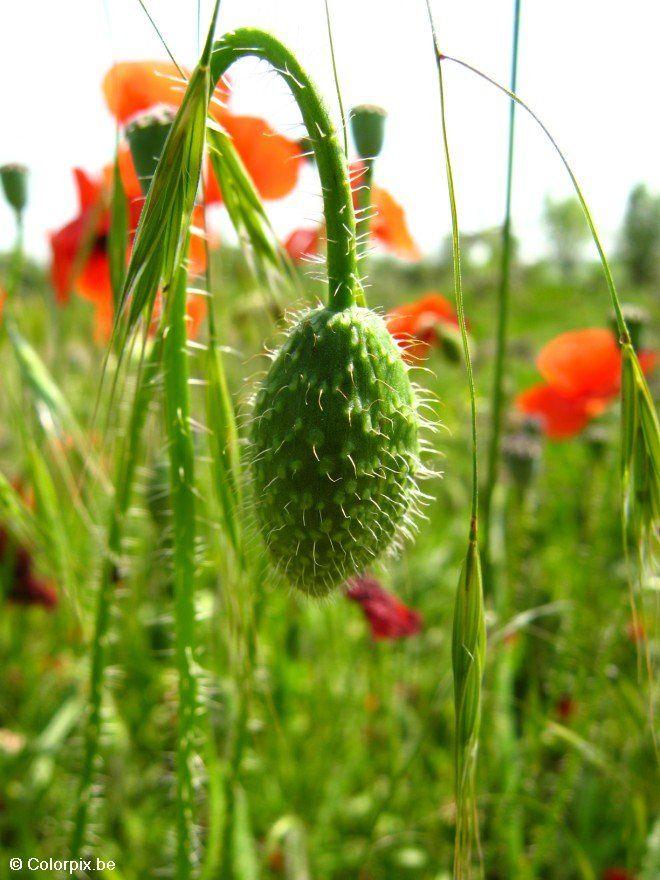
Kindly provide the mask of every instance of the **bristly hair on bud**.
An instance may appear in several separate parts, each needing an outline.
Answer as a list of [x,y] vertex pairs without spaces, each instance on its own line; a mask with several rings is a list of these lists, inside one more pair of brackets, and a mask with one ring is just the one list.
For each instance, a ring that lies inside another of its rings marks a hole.
[[386,111],[378,106],[365,104],[357,106],[351,110],[349,114],[352,134],[356,149],[360,158],[368,160],[376,158],[380,154],[384,142],[385,124],[387,116]]
[[27,204],[27,186],[28,170],[26,166],[16,163],[13,163],[0,166],[0,178],[5,197],[9,205],[17,214],[21,214],[24,210]]

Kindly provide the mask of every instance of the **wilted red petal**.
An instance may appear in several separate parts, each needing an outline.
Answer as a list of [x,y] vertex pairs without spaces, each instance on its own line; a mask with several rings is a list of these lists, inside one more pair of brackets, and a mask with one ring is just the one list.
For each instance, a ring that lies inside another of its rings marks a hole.
[[620,387],[621,367],[621,353],[614,334],[610,330],[599,328],[588,328],[583,330],[571,331],[561,334],[547,344],[541,351],[537,360],[537,364],[539,371],[548,384],[562,394],[572,396],[587,396],[601,398],[609,398],[616,395]]
[[584,429],[591,418],[603,411],[606,402],[591,399],[565,396],[549,385],[540,383],[524,391],[516,399],[516,407],[523,413],[538,418],[545,434],[552,439],[565,439],[577,435]]
[[384,590],[375,578],[364,575],[353,578],[348,581],[349,588],[346,595],[349,599],[358,603],[361,607],[370,625],[372,637],[377,640],[402,638],[414,635],[420,632],[422,625],[422,618],[420,614],[404,605],[393,595]]
[[284,243],[284,247],[290,256],[294,261],[299,262],[306,258],[312,257],[318,254],[320,245],[321,231],[321,226],[311,228],[299,228],[290,233]]

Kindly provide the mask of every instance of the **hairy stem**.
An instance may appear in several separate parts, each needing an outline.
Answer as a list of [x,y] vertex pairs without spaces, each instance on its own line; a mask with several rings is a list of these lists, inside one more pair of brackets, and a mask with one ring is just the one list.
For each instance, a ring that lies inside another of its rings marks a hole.
[[326,106],[316,87],[290,51],[273,36],[257,29],[242,28],[225,34],[213,47],[211,70],[213,83],[217,82],[234,62],[245,57],[256,57],[268,61],[288,84],[299,107],[310,138],[321,180],[327,238],[327,260],[329,306],[337,311],[354,305],[358,284],[355,219],[346,160]]

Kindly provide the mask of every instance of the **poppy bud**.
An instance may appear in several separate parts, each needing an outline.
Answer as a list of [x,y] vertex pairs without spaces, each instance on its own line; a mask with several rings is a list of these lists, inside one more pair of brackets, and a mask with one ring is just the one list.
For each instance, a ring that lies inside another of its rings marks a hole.
[[502,446],[503,457],[512,478],[521,489],[527,488],[537,472],[541,453],[541,444],[539,438],[525,431],[521,431],[504,438]]
[[350,115],[351,129],[355,145],[359,156],[363,159],[374,159],[381,153],[384,137],[386,114],[385,109],[372,105],[361,105],[352,109]]
[[275,565],[292,584],[309,595],[321,596],[366,567],[391,546],[405,527],[418,495],[416,478],[420,469],[417,400],[399,350],[381,318],[365,308],[351,307],[339,311],[321,307],[306,314],[293,328],[273,362],[255,399],[251,439],[257,519]]
[[0,168],[0,178],[2,182],[2,187],[8,203],[17,213],[21,213],[24,209],[27,203],[27,180],[28,170],[24,165],[18,164],[6,164]]
[[[642,307],[625,302],[622,306],[622,311],[630,336],[634,350],[638,353],[643,346],[645,333],[649,321],[649,316],[647,311]],[[618,337],[618,327],[615,316],[610,317],[610,325],[614,334]]]
[[158,107],[136,118],[126,129],[126,133],[137,175],[144,195],[146,196],[174,119],[174,112],[166,107]]

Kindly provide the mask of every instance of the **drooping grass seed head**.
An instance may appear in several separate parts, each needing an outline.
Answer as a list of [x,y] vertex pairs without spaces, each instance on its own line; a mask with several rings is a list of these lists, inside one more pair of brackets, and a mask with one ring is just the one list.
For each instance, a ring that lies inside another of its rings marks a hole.
[[393,544],[415,505],[417,494],[416,477],[419,467],[419,420],[416,397],[404,361],[382,318],[367,309],[353,306],[344,309],[318,308],[304,315],[295,325],[276,356],[256,396],[251,434],[256,515],[274,564],[295,587],[312,596],[324,596],[348,577],[361,572]]

